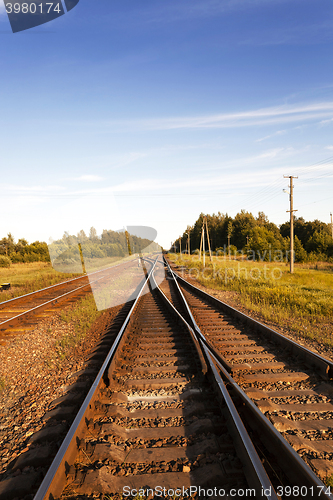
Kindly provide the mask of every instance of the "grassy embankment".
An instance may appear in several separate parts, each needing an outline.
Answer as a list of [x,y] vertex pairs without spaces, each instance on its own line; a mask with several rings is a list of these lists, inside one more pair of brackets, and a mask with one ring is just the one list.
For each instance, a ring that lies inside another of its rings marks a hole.
[[295,264],[294,274],[289,273],[289,264],[273,262],[256,262],[236,260],[214,256],[212,264],[207,256],[205,270],[198,256],[194,256],[169,254],[170,259],[176,264],[186,266],[189,270],[193,278],[197,278],[198,282],[210,288],[218,290],[234,291],[238,302],[249,310],[259,314],[263,321],[272,322],[282,327],[286,327],[305,338],[314,339],[329,346],[333,346],[333,264],[319,263],[311,266],[307,264]]
[[60,312],[60,320],[63,322],[68,324],[70,328],[67,331],[60,339],[56,341],[55,348],[55,357],[53,360],[57,366],[59,360],[63,360],[69,357],[73,349],[85,338],[92,325],[95,321],[104,311],[99,311],[98,312],[93,295],[89,295],[80,299],[74,304]]
[[55,271],[50,263],[42,262],[33,262],[29,263],[15,263],[11,264],[10,268],[0,268],[0,283],[11,283],[11,289],[0,292],[0,302],[44,288],[79,275],[80,274],[67,273],[63,273]]
[[[63,311],[60,312],[59,317],[62,322],[67,323],[69,327],[62,337],[56,341],[54,354],[46,361],[49,366],[61,366],[60,361],[69,357],[73,350],[85,337],[94,322],[102,312],[97,310],[94,297],[91,295],[80,299],[75,303],[69,306]],[[10,268],[0,268],[0,283],[11,282],[11,290],[0,292],[0,302],[52,285],[79,275],[61,273],[54,270],[50,263],[40,262],[35,262],[31,263],[18,263],[12,264]],[[6,381],[0,374],[0,394],[6,386]]]
[[[78,274],[57,272],[52,267],[50,263],[40,262],[34,262],[30,263],[13,263],[10,268],[0,268],[0,283],[11,282],[11,289],[0,292],[0,302],[47,287],[62,281],[78,276]],[[78,300],[79,301],[60,312],[60,320],[72,326],[55,344],[55,358],[59,360],[65,359],[71,351],[86,335],[93,323],[101,313],[96,307],[95,301],[93,296],[89,296]],[[0,377],[0,392],[3,388],[5,383]]]

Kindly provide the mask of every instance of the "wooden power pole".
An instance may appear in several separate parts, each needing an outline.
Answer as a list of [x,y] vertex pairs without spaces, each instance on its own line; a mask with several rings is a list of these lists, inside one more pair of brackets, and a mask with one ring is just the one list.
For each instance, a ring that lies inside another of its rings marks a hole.
[[333,226],[332,213],[330,213],[331,223],[331,230],[332,240],[333,238]]
[[293,179],[299,177],[289,176],[284,176],[284,178],[289,178],[290,180],[290,187],[289,185],[290,191],[290,210],[286,212],[290,212],[290,273],[293,273],[294,269],[294,218],[294,214],[297,210],[293,210]]
[[208,229],[207,218],[206,216],[205,218],[206,232],[208,244],[210,257],[210,261],[212,262],[212,256],[210,242]]
[[207,217],[205,215],[203,218],[202,230],[201,233],[201,237],[199,254],[199,258],[201,261],[201,250],[203,250],[203,266],[205,266],[205,230],[206,228],[206,233],[208,244],[210,259],[211,263],[212,261],[212,256],[210,243],[209,236],[207,221]]

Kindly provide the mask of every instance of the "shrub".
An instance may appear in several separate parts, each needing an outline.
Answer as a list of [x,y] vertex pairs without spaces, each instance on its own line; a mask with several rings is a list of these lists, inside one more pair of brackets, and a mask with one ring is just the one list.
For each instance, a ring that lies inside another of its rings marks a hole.
[[11,263],[11,261],[9,257],[1,255],[0,258],[0,267],[8,267],[6,268],[10,267]]

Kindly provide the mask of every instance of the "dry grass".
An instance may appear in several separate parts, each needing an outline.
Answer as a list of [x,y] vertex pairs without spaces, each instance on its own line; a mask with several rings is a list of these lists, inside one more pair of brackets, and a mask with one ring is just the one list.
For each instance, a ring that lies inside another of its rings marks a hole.
[[60,319],[64,322],[73,325],[72,331],[70,331],[62,336],[62,338],[57,341],[55,346],[57,355],[61,360],[66,358],[74,347],[85,337],[95,320],[101,315],[103,311],[99,311],[98,312],[93,295],[90,295],[79,300],[73,305],[60,313]]
[[332,291],[333,285],[333,264],[321,263],[310,266],[306,264],[296,264],[294,274],[290,274],[288,265],[284,263],[268,262],[255,262],[223,259],[224,257],[214,257],[212,264],[207,257],[205,269],[197,256],[182,256],[181,260],[178,255],[170,254],[170,258],[178,265],[185,265],[194,277],[202,284],[210,288],[221,290],[232,290],[236,292],[239,302],[247,308],[261,315],[264,320],[273,322],[281,326],[286,327],[303,336],[331,346],[333,345],[333,299]]
[[0,302],[44,288],[79,275],[71,273],[67,274],[55,271],[52,267],[50,263],[42,262],[33,262],[29,263],[13,263],[10,268],[0,268],[0,283],[11,282],[11,289],[0,292]]

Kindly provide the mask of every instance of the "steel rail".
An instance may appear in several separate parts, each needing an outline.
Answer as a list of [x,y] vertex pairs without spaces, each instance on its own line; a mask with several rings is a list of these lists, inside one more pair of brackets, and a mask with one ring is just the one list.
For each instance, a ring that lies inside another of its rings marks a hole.
[[[16,323],[22,321],[23,319],[35,314],[39,311],[46,309],[50,305],[59,301],[65,300],[68,296],[74,295],[85,288],[90,287],[92,283],[95,283],[107,277],[108,276],[104,275],[103,276],[92,281],[84,285],[82,285],[61,295],[59,295],[39,305],[25,311],[4,321],[0,323],[0,331],[4,331],[10,326],[12,326],[12,323]],[[113,268],[118,267],[117,265]],[[111,267],[107,269],[112,269]],[[24,296],[20,296],[20,298]]]
[[203,341],[206,346],[213,352],[215,352],[215,356],[217,357],[219,361],[224,367],[228,372],[232,373],[232,365],[225,360],[215,349],[212,343],[204,336],[196,322],[191,310],[178,283],[176,272],[175,274],[166,260],[165,262],[168,268],[169,273],[173,278],[179,296],[183,305],[186,310],[191,322],[193,327],[197,334],[200,340]]
[[226,420],[229,422],[230,429],[234,439],[237,443],[242,452],[244,459],[244,467],[249,486],[255,489],[257,498],[264,498],[268,500],[278,500],[278,497],[264,468],[251,439],[246,429],[236,408],[228,391],[213,362],[213,358],[210,351],[201,340],[201,344],[208,360],[209,364],[228,410],[229,419]]
[[172,270],[168,263],[167,264],[171,272],[175,277],[177,281],[178,281],[200,296],[207,300],[234,317],[238,318],[244,323],[246,323],[269,338],[270,338],[291,350],[294,354],[301,356],[307,364],[313,367],[326,379],[333,379],[333,362],[299,344],[256,320],[253,319],[241,312],[191,284]]
[[28,317],[36,313],[36,312],[44,310],[50,304],[58,302],[58,300],[64,300],[68,296],[73,295],[79,291],[90,286],[90,282],[77,288],[76,289],[56,297],[44,303],[27,310],[0,323],[0,330],[5,331],[12,323],[16,323],[22,321],[24,317]]
[[[201,348],[199,343],[199,354],[202,348],[209,368],[219,394],[221,402],[226,404],[228,410],[227,414],[227,418],[233,438],[237,442],[246,475],[250,487],[256,491],[256,497],[264,498],[267,500],[279,500],[275,492],[271,482],[263,466],[255,448],[235,407],[223,381],[217,371],[212,361],[210,352],[204,343],[200,338]],[[189,329],[193,331],[186,321],[176,309],[156,283],[153,272],[152,277],[156,288],[163,297],[165,302],[169,303],[169,307],[186,325]],[[195,344],[197,347],[198,338]]]
[[241,400],[247,411],[247,422],[254,431],[259,431],[261,439],[272,454],[281,456],[279,463],[288,477],[292,477],[293,482],[301,488],[303,486],[312,491],[311,498],[332,500],[332,495],[325,492],[327,488],[306,463],[281,435],[272,424],[238,385],[219,361],[213,352],[209,352],[221,372],[222,376],[232,388],[234,392]]
[[98,391],[99,385],[110,364],[121,341],[131,318],[133,312],[144,289],[148,284],[150,276],[154,269],[154,264],[144,282],[108,354],[101,368],[77,414],[66,436],[36,494],[33,500],[52,500],[62,493],[67,466],[75,457],[77,450],[77,444],[74,438],[78,438],[83,429],[85,424],[85,418],[91,411]]
[[[174,278],[178,293],[193,322],[193,327],[199,338],[204,350],[211,356],[221,372],[223,377],[232,388],[236,395],[240,398],[248,412],[249,417],[247,422],[253,430],[258,431],[260,428],[260,433],[267,448],[275,455],[277,453],[283,456],[281,463],[285,473],[289,477],[292,473],[292,479],[297,482],[299,487],[304,486],[308,488],[313,488],[313,492],[319,492],[318,496],[311,496],[311,498],[326,498],[332,500],[332,495],[328,495],[324,493],[326,488],[324,484],[315,474],[311,469],[275,428],[272,424],[233,379],[225,365],[229,365],[219,353],[205,337],[196,323],[189,306],[179,286],[177,279],[177,274],[173,272],[168,263],[166,262],[171,274]],[[195,290],[201,291],[192,285]],[[204,292],[205,296],[209,295]]]
[[68,279],[70,280],[63,281],[50,286],[45,288],[34,291],[27,294],[17,296],[7,300],[0,303],[0,309],[1,309],[9,304],[13,302],[17,302],[21,299],[24,299],[38,294],[42,292],[44,292],[53,288],[60,287],[69,283],[73,281],[81,280],[87,276],[88,275],[80,275],[79,277]]
[[183,317],[180,313],[169,300],[160,288],[156,282],[154,275],[154,273],[152,273],[151,279],[154,285],[154,289],[157,289],[166,305],[172,313],[177,316],[184,323],[190,334],[195,346],[200,360],[202,372],[205,375],[207,372],[207,366],[205,358],[203,355],[199,342],[192,328]]
[[57,283],[41,289],[26,294],[11,298],[6,301],[0,302],[0,309],[1,309],[8,304],[14,302],[18,302],[22,299],[24,299],[52,289],[53,288],[60,287],[64,285],[68,284],[73,281],[78,281],[91,276],[98,273],[124,265],[124,263],[121,263],[114,266],[99,270],[89,273]]

